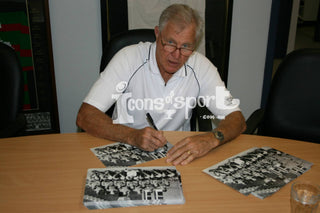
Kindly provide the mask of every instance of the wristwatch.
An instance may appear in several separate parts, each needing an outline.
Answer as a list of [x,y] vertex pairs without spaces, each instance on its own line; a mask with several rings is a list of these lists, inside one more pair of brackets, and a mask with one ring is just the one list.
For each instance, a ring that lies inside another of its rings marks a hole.
[[213,130],[213,133],[216,138],[221,142],[224,140],[224,136],[223,133],[217,130]]

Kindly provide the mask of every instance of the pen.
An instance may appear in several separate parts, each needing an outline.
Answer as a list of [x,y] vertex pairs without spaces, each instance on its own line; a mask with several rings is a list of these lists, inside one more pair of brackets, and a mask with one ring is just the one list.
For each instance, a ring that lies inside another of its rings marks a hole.
[[[146,113],[147,120],[150,125],[156,130],[158,131],[158,129],[155,124],[150,114],[151,113]],[[167,141],[166,145],[163,146],[167,147],[168,150],[167,151],[171,149],[172,145]],[[161,149],[159,148],[156,150],[154,151],[157,152],[157,150]]]
[[156,130],[158,130],[158,129],[155,124],[150,114],[151,113],[146,113],[147,120],[152,127]]

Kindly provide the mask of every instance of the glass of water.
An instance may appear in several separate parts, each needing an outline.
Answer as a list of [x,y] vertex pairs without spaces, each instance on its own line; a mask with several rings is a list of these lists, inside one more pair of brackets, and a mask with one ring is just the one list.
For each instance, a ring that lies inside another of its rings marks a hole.
[[320,189],[319,185],[314,183],[303,181],[298,181],[296,182],[292,183],[290,200],[291,204],[291,213],[316,213],[319,202],[320,196]]

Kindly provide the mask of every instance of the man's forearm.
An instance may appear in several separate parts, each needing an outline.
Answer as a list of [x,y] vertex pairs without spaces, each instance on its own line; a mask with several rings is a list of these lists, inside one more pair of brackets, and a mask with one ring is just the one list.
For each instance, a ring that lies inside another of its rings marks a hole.
[[140,148],[147,151],[153,151],[165,145],[167,141],[162,132],[154,129],[150,127],[146,127],[142,129],[135,129],[119,124],[113,124],[112,119],[96,108],[88,104],[83,103],[79,111],[77,118],[77,125],[84,130],[90,134],[94,136],[114,141],[123,142]]
[[219,144],[222,144],[231,140],[235,138],[245,131],[246,127],[245,119],[240,111],[236,111],[228,115],[225,119],[221,120],[217,128],[215,129],[222,132],[224,136],[224,140]]
[[82,129],[88,133],[94,136],[114,141],[119,141],[123,142],[128,143],[129,134],[135,129],[123,125],[117,124],[113,124],[112,119],[104,113],[89,104],[83,103],[80,108],[77,118],[77,123],[78,127]]

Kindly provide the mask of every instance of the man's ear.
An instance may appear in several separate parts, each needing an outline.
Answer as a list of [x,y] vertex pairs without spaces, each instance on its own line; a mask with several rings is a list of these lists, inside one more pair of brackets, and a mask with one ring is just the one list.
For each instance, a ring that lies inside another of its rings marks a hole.
[[156,26],[154,29],[155,35],[157,39],[158,37],[160,32],[159,27],[160,26]]

